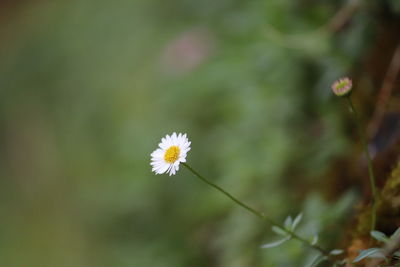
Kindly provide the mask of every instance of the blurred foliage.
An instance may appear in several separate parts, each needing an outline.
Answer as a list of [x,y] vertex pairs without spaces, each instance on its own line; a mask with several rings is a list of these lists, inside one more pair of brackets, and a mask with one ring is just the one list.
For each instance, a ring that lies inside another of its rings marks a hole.
[[187,133],[193,145],[188,160],[193,167],[243,200],[279,220],[304,210],[305,216],[301,228],[306,236],[320,231],[323,246],[334,245],[338,240],[340,229],[357,197],[354,189],[330,202],[320,192],[331,161],[346,154],[350,148],[341,114],[346,111],[340,101],[332,96],[329,88],[332,81],[352,69],[370,48],[375,37],[376,25],[369,9],[364,7],[355,12],[345,29],[335,34],[323,28],[344,4],[337,1],[288,1],[186,0],[110,1],[71,0],[67,1],[23,1],[2,11],[0,34],[0,95],[1,146],[0,215],[0,266],[160,266],[164,267],[193,266],[299,266],[311,259],[314,253],[295,242],[286,243],[284,249],[262,250],[259,246],[274,237],[269,227],[195,179],[184,169],[173,177],[155,176],[150,172],[149,160],[161,137],[174,131]]

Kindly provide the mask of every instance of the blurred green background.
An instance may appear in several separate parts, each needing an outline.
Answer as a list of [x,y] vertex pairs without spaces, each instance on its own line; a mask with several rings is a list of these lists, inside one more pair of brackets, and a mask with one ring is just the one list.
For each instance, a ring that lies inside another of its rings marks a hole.
[[[373,16],[375,6],[349,1],[360,5],[337,30],[330,24],[338,12],[350,4],[342,1],[286,0],[244,1],[232,0],[211,1],[181,0],[117,0],[21,1],[0,2],[0,119],[1,123],[0,238],[0,266],[100,266],[134,267],[227,266],[231,267],[264,266],[303,266],[314,254],[293,240],[280,248],[260,249],[262,244],[276,239],[269,226],[197,180],[185,168],[172,177],[151,174],[150,155],[164,135],[175,131],[187,133],[193,145],[187,159],[191,166],[241,199],[279,221],[304,211],[304,221],[299,230],[305,237],[319,232],[322,246],[333,248],[339,240],[341,228],[359,195],[357,188],[345,190],[330,198],[323,193],[327,186],[325,175],[335,160],[349,151],[349,141],[344,121],[345,105],[330,93],[330,84],[340,76],[363,72],[362,60],[377,37],[377,24]],[[391,10],[398,10],[398,1],[385,2]]]

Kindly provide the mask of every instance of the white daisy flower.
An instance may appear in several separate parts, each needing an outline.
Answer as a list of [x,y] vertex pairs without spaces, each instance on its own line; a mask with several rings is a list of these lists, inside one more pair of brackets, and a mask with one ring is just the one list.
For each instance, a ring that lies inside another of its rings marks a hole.
[[161,139],[161,143],[159,143],[159,147],[155,151],[151,153],[151,161],[152,171],[158,174],[169,173],[170,176],[175,174],[179,169],[179,164],[182,162],[186,162],[187,153],[190,149],[190,144],[191,144],[185,134],[178,133],[178,135],[174,132],[171,136],[166,134],[166,137]]

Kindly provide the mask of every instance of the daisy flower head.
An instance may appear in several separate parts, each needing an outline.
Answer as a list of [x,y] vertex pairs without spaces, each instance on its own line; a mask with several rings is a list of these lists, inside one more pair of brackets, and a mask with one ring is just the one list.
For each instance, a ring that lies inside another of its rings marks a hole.
[[352,80],[347,77],[344,77],[334,82],[331,87],[334,93],[338,96],[344,96],[348,95],[351,91],[352,87]]
[[179,164],[182,162],[186,162],[186,158],[187,154],[190,149],[190,144],[191,144],[185,134],[178,133],[178,136],[175,132],[171,135],[167,135],[163,138],[162,138],[158,148],[153,152],[151,154],[151,161],[152,171],[158,174],[169,173],[170,176],[175,174],[179,169]]

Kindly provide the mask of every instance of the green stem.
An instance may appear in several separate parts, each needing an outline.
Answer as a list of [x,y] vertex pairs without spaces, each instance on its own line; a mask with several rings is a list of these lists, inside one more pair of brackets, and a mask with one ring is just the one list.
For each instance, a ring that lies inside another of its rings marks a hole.
[[275,222],[268,217],[264,214],[256,210],[245,204],[236,198],[219,186],[210,181],[202,176],[186,163],[181,163],[198,178],[210,186],[214,188],[222,193],[239,205],[248,211],[260,218],[266,221],[270,224],[282,230],[288,234],[293,238],[314,249],[318,251],[328,258],[327,259],[332,261],[331,257],[327,251],[316,245],[311,244],[309,241],[299,236],[295,233],[289,230]]
[[372,202],[372,210],[371,231],[375,229],[376,221],[376,206],[378,198],[377,194],[376,185],[376,180],[374,175],[371,157],[368,149],[367,140],[361,126],[361,124],[359,120],[358,115],[351,100],[350,96],[346,97],[351,110],[354,115],[357,127],[362,144],[367,160],[368,170],[370,182],[371,189],[373,197]]

